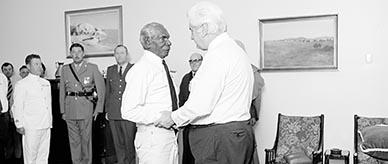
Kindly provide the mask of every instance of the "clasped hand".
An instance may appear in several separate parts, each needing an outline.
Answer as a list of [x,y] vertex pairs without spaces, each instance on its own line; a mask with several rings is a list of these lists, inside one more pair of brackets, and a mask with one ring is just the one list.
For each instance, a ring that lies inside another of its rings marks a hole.
[[174,121],[172,120],[171,115],[172,112],[170,111],[161,111],[163,112],[159,112],[161,113],[161,117],[158,119],[153,123],[156,127],[169,129],[174,125]]

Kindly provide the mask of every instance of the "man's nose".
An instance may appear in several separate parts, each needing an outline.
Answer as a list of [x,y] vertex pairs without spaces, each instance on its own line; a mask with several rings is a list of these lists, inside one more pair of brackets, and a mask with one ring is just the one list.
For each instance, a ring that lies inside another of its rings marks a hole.
[[167,40],[167,45],[171,46],[172,44],[170,40]]

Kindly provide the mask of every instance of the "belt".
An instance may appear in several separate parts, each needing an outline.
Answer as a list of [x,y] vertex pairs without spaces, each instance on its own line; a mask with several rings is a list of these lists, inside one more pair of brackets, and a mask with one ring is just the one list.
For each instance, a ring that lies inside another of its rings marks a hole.
[[141,125],[137,124],[136,126],[137,132],[142,132],[140,133],[149,132],[156,132],[156,133],[160,132],[164,132],[164,133],[168,131],[174,131],[171,129],[160,128],[153,126],[155,125]]
[[249,121],[230,121],[232,122],[222,123],[213,123],[209,124],[195,125],[190,124],[186,126],[187,128],[191,129],[204,128],[216,126],[222,125],[226,125],[230,124],[239,123],[248,124]]
[[80,97],[85,96],[92,96],[93,94],[93,92],[66,92],[66,96],[76,96]]
[[198,125],[194,125],[190,124],[186,126],[187,128],[191,129],[204,128],[213,126],[218,125],[220,124],[211,123],[213,124]]

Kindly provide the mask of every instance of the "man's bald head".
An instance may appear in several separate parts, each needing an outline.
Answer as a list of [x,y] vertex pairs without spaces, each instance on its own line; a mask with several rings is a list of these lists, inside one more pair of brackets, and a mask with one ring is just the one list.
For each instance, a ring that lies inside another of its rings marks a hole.
[[196,72],[199,68],[202,62],[203,57],[202,56],[200,53],[193,53],[190,57],[189,64],[190,62],[190,66],[193,72]]

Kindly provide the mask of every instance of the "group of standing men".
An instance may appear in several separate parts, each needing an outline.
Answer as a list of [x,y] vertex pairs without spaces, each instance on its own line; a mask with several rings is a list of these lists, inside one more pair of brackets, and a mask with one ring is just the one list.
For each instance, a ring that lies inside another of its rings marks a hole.
[[[140,32],[140,42],[144,50],[144,55],[134,65],[129,62],[128,49],[122,45],[117,46],[114,51],[117,64],[113,65],[108,68],[105,88],[102,77],[96,65],[83,61],[83,47],[78,44],[73,44],[70,49],[74,62],[63,67],[61,79],[61,111],[68,126],[73,163],[91,163],[91,129],[90,125],[93,117],[102,112],[102,107],[105,102],[106,117],[109,121],[111,127],[118,163],[135,163],[136,155],[140,164],[178,164],[178,149],[176,133],[176,129],[185,129],[182,133],[184,143],[183,163],[195,163],[199,164],[214,163],[226,164],[247,163],[254,161],[255,142],[252,126],[257,118],[257,111],[251,105],[256,105],[254,98],[259,97],[258,93],[263,85],[262,79],[255,68],[251,65],[244,49],[232,38],[226,33],[227,25],[223,17],[222,11],[216,5],[206,2],[201,2],[190,9],[188,14],[191,37],[199,49],[208,52],[203,56],[194,53],[189,60],[192,71],[183,78],[180,90],[178,107],[178,98],[169,69],[164,59],[168,56],[172,44],[169,39],[171,35],[162,24],[154,22],[145,25]],[[98,99],[95,104],[90,100],[96,90]]]
[[70,52],[73,59],[73,63],[63,66],[60,83],[60,110],[63,118],[67,124],[71,154],[73,164],[92,164],[92,123],[96,118],[98,114],[102,113],[105,107],[106,119],[108,119],[113,138],[117,160],[117,164],[135,164],[136,160],[133,143],[136,131],[136,127],[135,123],[122,119],[121,112],[122,95],[126,87],[125,76],[133,64],[129,63],[129,55],[127,47],[123,45],[118,45],[114,50],[114,54],[117,64],[108,67],[106,80],[105,83],[103,77],[99,71],[97,65],[84,61],[84,48],[81,44],[75,43],[70,48]]
[[[1,126],[0,130],[1,138],[0,163],[18,163],[22,161],[10,161],[10,159],[5,159],[4,157],[8,158],[11,149],[13,152],[14,158],[19,158],[23,156],[25,164],[36,163],[47,163],[48,156],[49,152],[50,136],[52,124],[51,103],[51,89],[50,84],[46,79],[42,78],[43,72],[42,63],[39,55],[31,54],[25,58],[25,66],[23,66],[19,69],[22,79],[17,81],[12,82],[11,77],[13,74],[13,66],[8,63],[3,64],[2,71],[3,69],[4,74],[0,74],[0,79],[1,94],[0,98],[1,108]],[[4,145],[9,139],[12,139],[13,146]],[[7,122],[4,122],[9,119],[13,120],[9,122],[15,127],[10,126],[6,127]],[[14,128],[22,137],[13,132]],[[19,140],[21,138],[21,145]],[[23,151],[20,150],[22,146]]]
[[[260,76],[254,75],[251,65],[244,49],[232,38],[227,33],[227,25],[223,17],[222,10],[212,3],[200,2],[189,10],[188,15],[191,38],[199,49],[207,52],[202,56],[198,54],[193,54],[189,61],[192,71],[184,76],[180,87],[179,102],[169,69],[164,59],[169,55],[171,45],[170,36],[167,30],[162,24],[153,22],[145,25],[140,31],[140,41],[145,53],[136,64],[131,64],[127,47],[119,44],[114,50],[114,54],[117,64],[108,67],[107,76],[105,83],[97,65],[84,61],[84,47],[77,43],[71,45],[70,50],[73,62],[62,67],[60,85],[60,111],[67,124],[72,160],[73,164],[92,164],[92,121],[105,109],[112,133],[118,164],[135,164],[137,155],[140,164],[178,164],[178,151],[176,129],[185,129],[182,133],[185,148],[183,156],[183,163],[206,164],[210,163],[229,164],[250,164],[254,159],[255,141],[251,118],[252,112],[251,107],[253,99],[258,96],[256,91],[252,95],[253,90],[260,90],[263,83],[258,86],[254,86],[254,79],[262,80]],[[51,96],[50,85],[47,80],[39,77],[43,70],[41,61],[39,56],[33,54],[26,57],[26,64],[31,74],[16,84],[13,107],[15,123],[19,133],[23,134],[23,147],[25,159],[25,163],[47,163],[52,118],[51,113]],[[1,108],[2,114],[8,110],[8,102],[4,97],[0,97]],[[0,79],[0,86],[7,82]]]
[[[184,142],[186,137],[195,164],[217,163],[221,164],[252,163],[255,157],[254,152],[255,148],[254,135],[252,127],[252,122],[250,111],[253,99],[258,97],[257,92],[252,93],[255,88],[259,89],[261,84],[254,87],[254,81],[257,71],[252,67],[244,50],[227,33],[227,26],[221,10],[213,4],[206,2],[200,2],[188,11],[189,27],[191,34],[191,38],[201,50],[207,51],[205,55],[189,61],[196,69],[193,73],[185,76],[183,80],[186,84],[180,88],[187,91],[181,97],[180,108],[178,108],[177,98],[168,67],[164,59],[168,56],[171,45],[169,33],[164,26],[158,23],[151,23],[144,26],[141,31],[140,41],[144,49],[144,55],[131,69],[125,78],[127,85],[122,98],[122,105],[121,110],[122,118],[136,123],[137,129],[135,140],[136,153],[139,158],[139,163],[150,164],[162,163],[167,164],[173,164],[178,163],[177,144],[174,128],[184,128]],[[200,66],[195,64],[201,62]],[[258,80],[263,80],[256,76]]]

